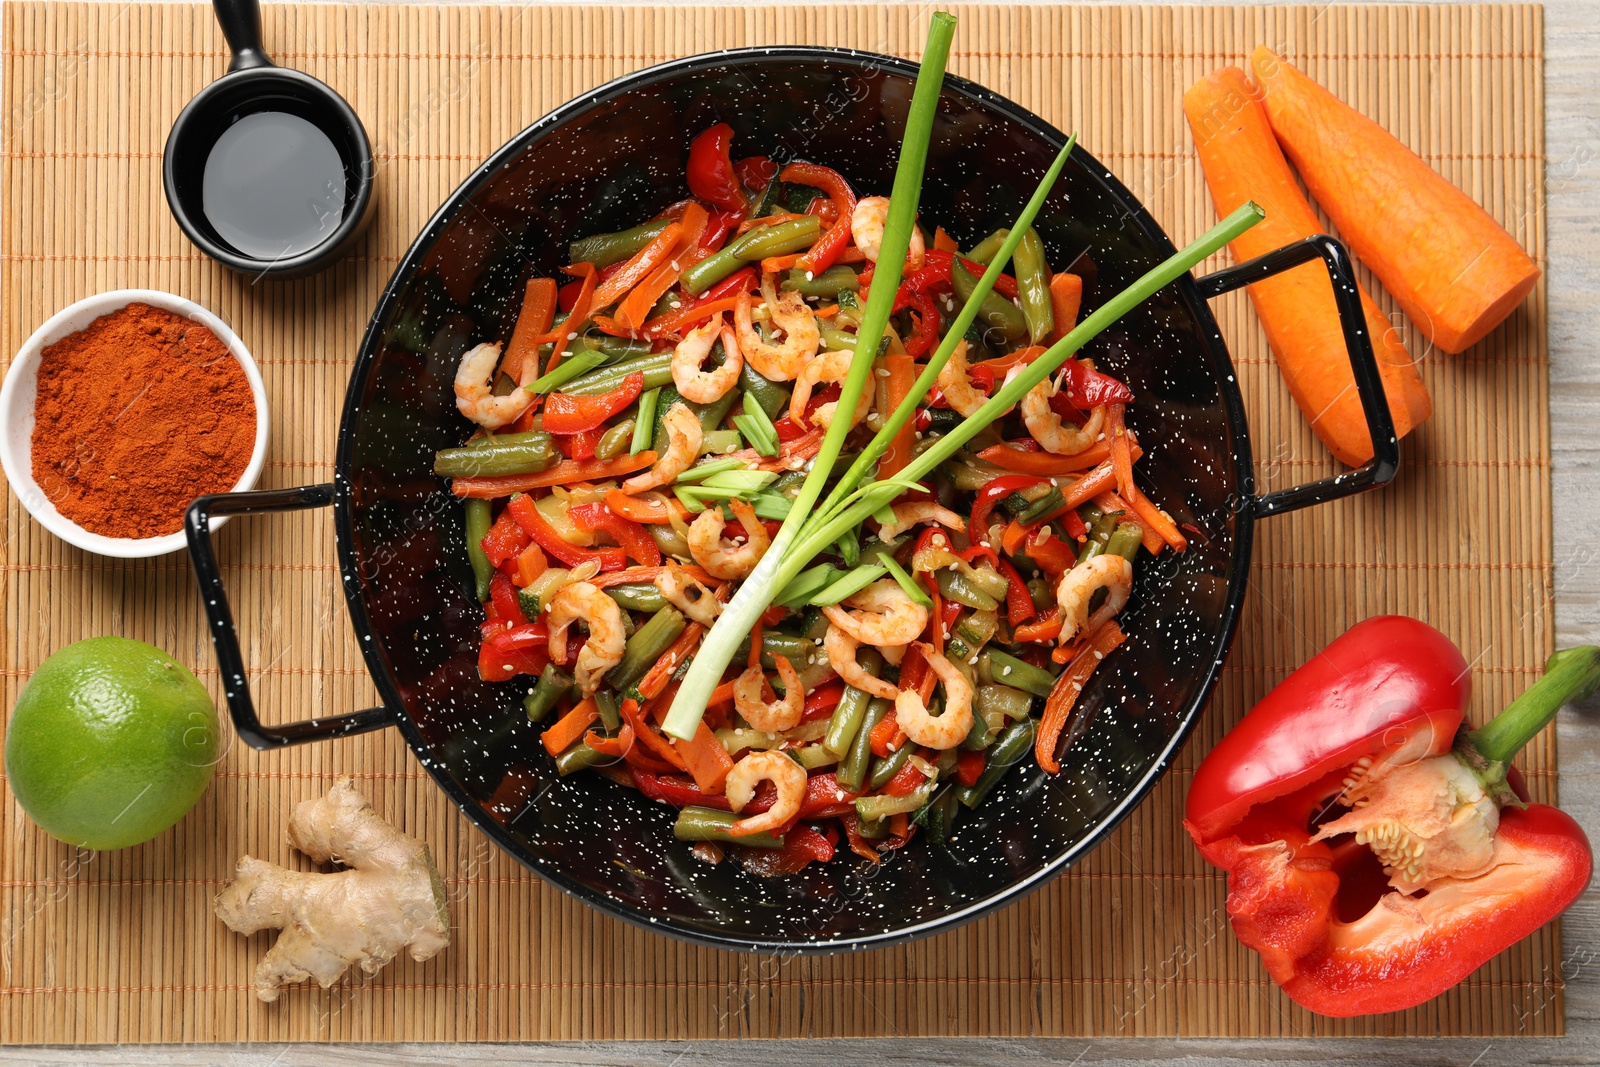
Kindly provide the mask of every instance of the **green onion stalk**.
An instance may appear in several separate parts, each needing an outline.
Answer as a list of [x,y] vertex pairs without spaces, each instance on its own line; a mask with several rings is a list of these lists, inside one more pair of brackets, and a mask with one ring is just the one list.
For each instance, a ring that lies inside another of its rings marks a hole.
[[[954,16],[938,11],[932,17],[908,115],[874,282],[857,334],[856,354],[842,384],[838,411],[854,410],[870,377],[878,349],[892,311],[917,214],[929,143],[956,23]],[[796,541],[815,506],[850,429],[850,419],[833,420],[790,512],[758,565],[725,608],[685,678],[664,725],[665,732],[682,739],[693,738],[710,695],[743,636],[748,633],[779,587],[773,579],[791,557],[790,546]],[[799,569],[792,569],[785,584]]]

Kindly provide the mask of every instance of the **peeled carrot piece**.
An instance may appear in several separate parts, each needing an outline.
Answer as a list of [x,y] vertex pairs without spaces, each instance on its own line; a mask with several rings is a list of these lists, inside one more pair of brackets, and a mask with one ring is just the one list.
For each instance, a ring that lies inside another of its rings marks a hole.
[[1371,268],[1416,325],[1439,349],[1452,354],[1464,351],[1505,319],[1534,287],[1541,270],[1505,229],[1468,195],[1448,181],[1385,129],[1350,107],[1264,46],[1252,54],[1252,66],[1274,134],[1309,189],[1357,256]]
[[[1189,88],[1183,101],[1216,208],[1224,216],[1251,199],[1265,208],[1266,218],[1230,245],[1236,259],[1243,261],[1323,231],[1272,134],[1266,113],[1239,67],[1224,67]],[[1309,263],[1250,285],[1248,291],[1289,390],[1320,439],[1341,462],[1358,467],[1372,458],[1373,450],[1348,358],[1330,281],[1321,263]],[[1426,388],[1402,341],[1364,290],[1361,301],[1398,436],[1403,437],[1428,417],[1433,407]]]
[[1076,326],[1081,308],[1083,289],[1083,280],[1079,275],[1063,272],[1055,275],[1051,280],[1049,286],[1053,311],[1054,329],[1050,336],[1052,342],[1061,339]]

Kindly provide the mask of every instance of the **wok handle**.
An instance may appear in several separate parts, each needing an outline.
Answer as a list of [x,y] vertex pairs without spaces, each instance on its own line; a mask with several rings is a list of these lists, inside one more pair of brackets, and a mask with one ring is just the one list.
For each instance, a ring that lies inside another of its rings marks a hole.
[[1195,280],[1203,297],[1207,300],[1320,258],[1329,273],[1347,351],[1375,456],[1362,468],[1258,496],[1252,492],[1245,503],[1260,516],[1281,514],[1379,487],[1393,479],[1399,466],[1399,445],[1369,333],[1359,291],[1348,253],[1341,243],[1328,235],[1315,235],[1242,263]]
[[254,707],[234,622],[214,552],[210,530],[210,518],[222,515],[243,515],[326,507],[334,501],[334,488],[330,483],[293,488],[202,496],[193,501],[186,512],[185,527],[189,553],[209,623],[209,631],[223,679],[225,695],[236,732],[251,748],[268,749],[353,735],[394,724],[396,718],[387,708],[379,707],[327,718],[273,726],[261,724]]

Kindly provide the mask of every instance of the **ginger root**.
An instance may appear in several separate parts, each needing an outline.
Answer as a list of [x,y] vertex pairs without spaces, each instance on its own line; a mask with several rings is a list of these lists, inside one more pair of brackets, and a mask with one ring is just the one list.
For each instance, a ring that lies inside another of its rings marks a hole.
[[405,948],[417,962],[431,958],[449,942],[449,920],[443,885],[426,844],[386,823],[347,778],[340,778],[325,797],[297,804],[288,825],[291,844],[318,863],[336,862],[348,868],[334,873],[302,873],[247,856],[240,858],[234,878],[213,901],[216,914],[233,931],[247,935],[272,927],[283,931],[256,969],[253,981],[259,998],[269,1003],[277,999],[283,985],[315,978],[326,989],[355,963],[370,977]]

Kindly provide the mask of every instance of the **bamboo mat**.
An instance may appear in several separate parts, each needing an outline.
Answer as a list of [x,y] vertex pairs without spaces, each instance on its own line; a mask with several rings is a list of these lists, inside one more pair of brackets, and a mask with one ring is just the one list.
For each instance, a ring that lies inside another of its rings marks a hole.
[[[537,881],[468,826],[392,732],[273,753],[231,748],[201,804],[172,833],[123,853],[79,854],[36,831],[4,790],[0,811],[0,1038],[7,1042],[362,1041],[941,1035],[1553,1035],[1563,1028],[1559,935],[1551,926],[1489,963],[1456,991],[1409,1012],[1365,1020],[1322,1021],[1289,1003],[1226,929],[1223,877],[1203,865],[1179,827],[1183,795],[1199,755],[1267,689],[1350,623],[1383,610],[1418,614],[1450,632],[1476,667],[1478,719],[1529,684],[1551,646],[1552,573],[1544,286],[1504,327],[1460,359],[1416,351],[1437,406],[1388,490],[1261,524],[1244,621],[1216,698],[1177,767],[1117,833],[1081,865],[1030,898],[962,930],[900,948],[834,958],[751,957],[699,949],[604,918]],[[309,281],[255,283],[216,267],[182,239],[165,206],[159,177],[165,132],[181,105],[227,63],[209,6],[7,4],[0,353],[10,354],[55,309],[98,290],[147,285],[195,298],[235,327],[261,364],[274,412],[265,488],[328,480],[345,379],[375,297],[422,222],[481,158],[547,110],[612,77],[675,56],[746,44],[828,43],[916,56],[930,8],[866,6],[632,9],[267,6],[268,50],[333,85],[364,118],[377,148],[379,218],[353,258]],[[1543,262],[1542,16],[1538,7],[1092,8],[1006,6],[963,10],[952,67],[1070,130],[1129,185],[1180,245],[1214,221],[1179,104],[1186,85],[1266,42],[1394,132],[1488,207]],[[344,773],[436,851],[452,897],[455,943],[429,964],[395,963],[376,978],[257,1004],[248,980],[270,937],[238,938],[213,918],[210,903],[242,852],[291,863],[283,820],[292,806]],[[328,512],[233,521],[218,541],[263,715],[281,721],[370,705],[375,697],[346,621]],[[221,695],[193,584],[182,556],[124,563],[84,555],[44,533],[7,494],[0,705],[8,709],[36,664],[72,639],[114,632],[171,649]],[[1264,482],[1284,486],[1334,469],[1282,386],[1242,293],[1214,305],[1237,359]],[[1543,736],[1524,757],[1536,798],[1555,796],[1553,738]]]

